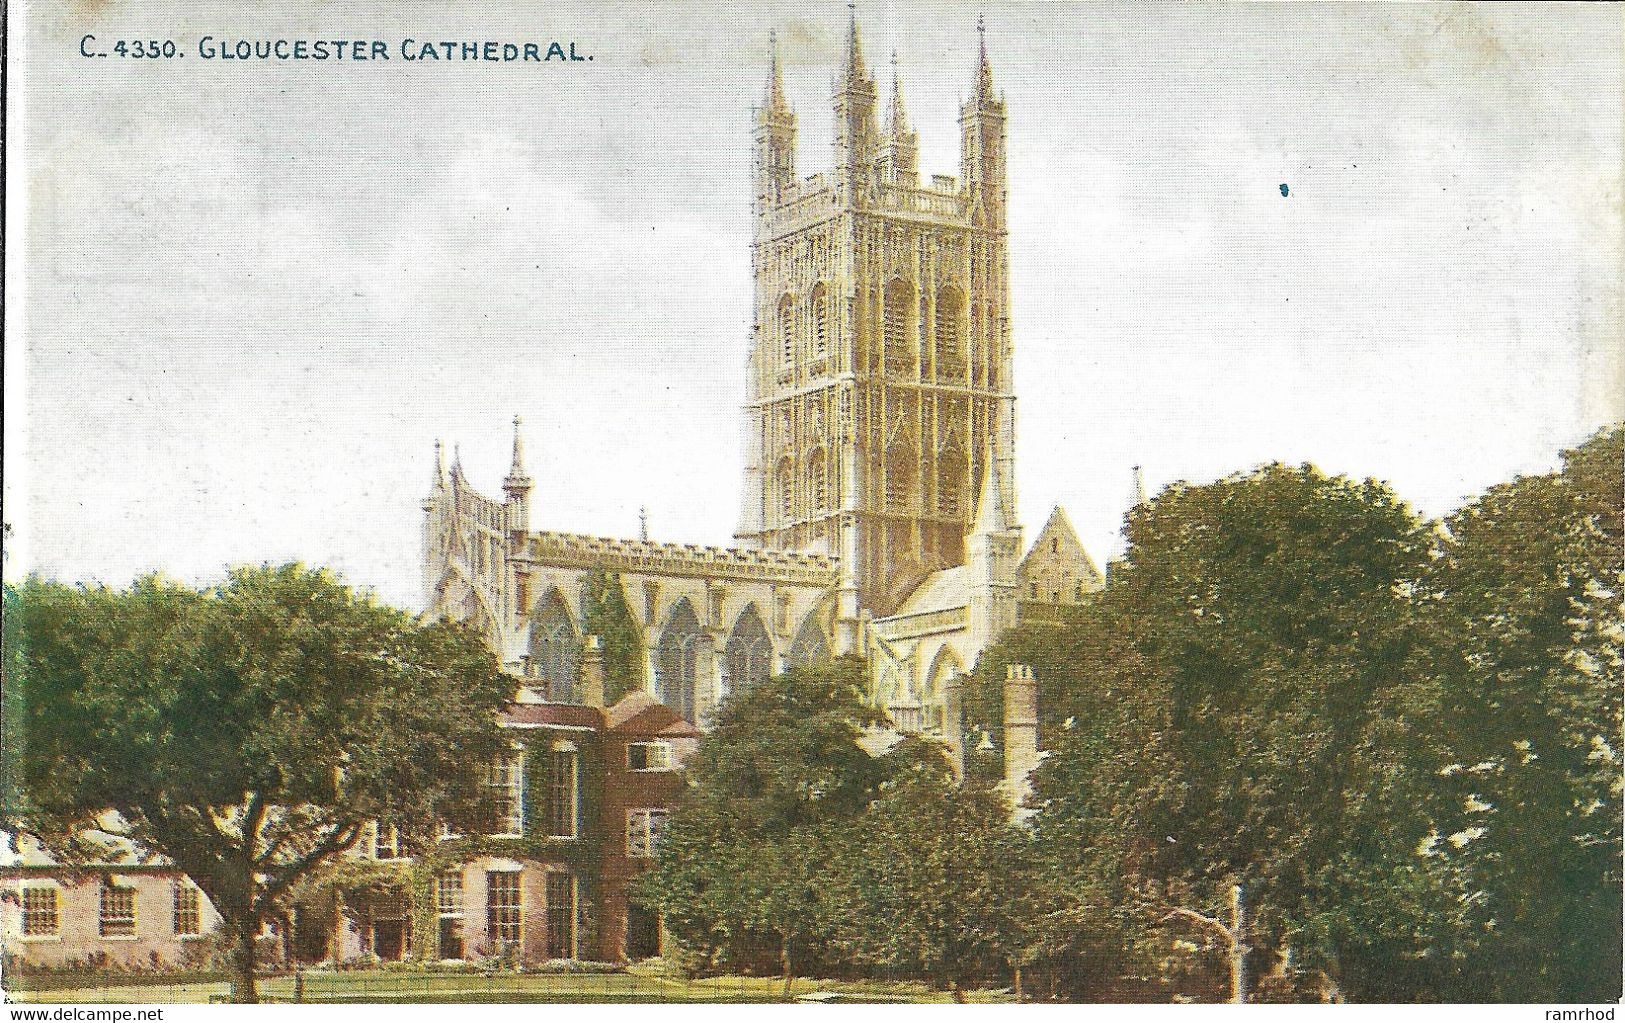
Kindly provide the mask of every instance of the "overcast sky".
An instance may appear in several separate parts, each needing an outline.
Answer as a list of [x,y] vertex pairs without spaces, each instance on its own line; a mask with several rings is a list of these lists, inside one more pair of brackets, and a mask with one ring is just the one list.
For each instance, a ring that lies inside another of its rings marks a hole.
[[[801,130],[800,173],[827,169],[831,87],[847,13],[841,2],[688,12],[688,5],[426,5],[386,15],[328,2],[201,16],[198,5],[87,3],[65,15],[36,0],[13,15],[10,157],[4,516],[17,530],[4,570],[121,584],[150,569],[205,583],[233,563],[296,558],[333,567],[395,604],[419,606],[421,510],[436,436],[459,444],[469,477],[493,495],[507,466],[511,416],[526,418],[536,527],[633,536],[644,504],[656,539],[726,544],[738,519],[741,413],[750,309],[750,109],[762,90],[768,29],[776,27]],[[1558,452],[1621,414],[1621,27],[1618,7],[1371,5],[989,5],[987,41],[1009,110],[1010,238],[1021,513],[1031,535],[1061,502],[1098,560],[1114,553],[1135,462],[1153,490],[1173,480],[1206,481],[1274,459],[1386,480],[1427,515],[1443,514],[1494,482],[1555,466]],[[867,56],[887,89],[894,46],[927,172],[958,174],[956,105],[972,84],[977,5],[859,3]],[[572,41],[592,62],[542,65],[202,61],[200,35],[223,39],[320,38]],[[174,39],[186,57],[162,62],[80,57],[84,33],[106,48],[119,38]]]

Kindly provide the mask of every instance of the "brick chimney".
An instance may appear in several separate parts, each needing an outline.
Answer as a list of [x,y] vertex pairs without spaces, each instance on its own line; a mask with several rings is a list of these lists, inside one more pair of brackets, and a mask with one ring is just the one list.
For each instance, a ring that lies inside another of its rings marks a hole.
[[602,709],[605,705],[605,686],[602,636],[590,634],[585,637],[581,662],[581,698],[584,705]]
[[1038,696],[1035,676],[1030,665],[1008,665],[1004,689],[1005,769],[1004,784],[1020,818],[1020,807],[1031,791],[1030,775],[1039,762],[1038,739]]

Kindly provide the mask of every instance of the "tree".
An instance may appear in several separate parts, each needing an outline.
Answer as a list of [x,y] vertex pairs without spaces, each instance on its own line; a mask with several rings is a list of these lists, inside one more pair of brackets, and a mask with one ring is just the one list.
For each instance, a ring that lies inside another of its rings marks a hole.
[[599,564],[589,571],[582,585],[582,614],[586,633],[602,637],[606,701],[611,705],[629,693],[644,688],[644,665],[643,644],[638,628],[627,605],[623,586],[619,575]]
[[855,912],[844,918],[856,931],[846,939],[869,961],[911,969],[952,991],[956,1001],[965,1001],[965,990],[973,981],[1012,974],[1019,978],[1037,909],[1031,833],[1012,824],[1009,799],[991,788],[977,786],[962,788],[939,776],[924,775],[903,779],[868,808],[852,829],[837,867],[859,901]]
[[664,913],[669,933],[716,960],[752,966],[775,960],[788,986],[798,970],[851,949],[852,915],[858,904],[849,873],[839,867],[863,812],[897,779],[924,772],[946,777],[949,768],[941,752],[908,741],[877,757],[860,744],[868,726],[882,723],[885,717],[863,700],[863,663],[845,658],[829,665],[793,669],[766,684],[729,692],[689,767],[691,790],[666,827],[656,867],[638,880],[638,896]]
[[494,809],[481,795],[484,766],[507,752],[496,714],[512,696],[513,685],[474,635],[452,625],[419,626],[404,614],[357,595],[327,573],[293,565],[233,570],[225,584],[199,591],[149,576],[125,591],[74,587],[33,579],[6,591],[7,696],[21,704],[20,741],[6,753],[16,756],[23,798],[7,808],[7,826],[37,835],[64,858],[105,856],[102,839],[125,843],[141,855],[161,855],[193,879],[216,907],[233,945],[233,999],[254,1002],[254,943],[264,921],[277,917],[292,884],[351,846],[372,820],[388,821],[424,841],[443,822],[470,832],[488,823]]
[[1449,518],[1436,562],[1420,589],[1436,698],[1422,733],[1430,738],[1422,760],[1436,779],[1432,839],[1436,857],[1466,872],[1473,924],[1480,935],[1468,997],[1567,1002],[1618,999],[1621,989],[1621,732],[1621,624],[1625,617],[1625,544],[1622,540],[1624,429],[1614,425],[1565,455],[1562,471],[1500,484]]
[[1403,730],[1390,724],[1412,713],[1406,663],[1411,644],[1407,592],[1426,564],[1427,535],[1419,519],[1385,485],[1326,476],[1313,468],[1272,465],[1206,486],[1177,485],[1130,514],[1126,557],[1085,628],[1093,629],[1057,690],[1088,695],[1054,712],[1075,718],[1037,777],[1040,834],[1065,868],[1094,871],[1079,888],[1133,910],[1127,936],[1143,948],[1188,911],[1219,919],[1228,911],[1232,886],[1247,886],[1253,955],[1262,961],[1293,948],[1297,962],[1338,972],[1337,949],[1305,946],[1305,921],[1330,894],[1319,882],[1329,865],[1354,850],[1367,859],[1403,853],[1371,838],[1382,834]]

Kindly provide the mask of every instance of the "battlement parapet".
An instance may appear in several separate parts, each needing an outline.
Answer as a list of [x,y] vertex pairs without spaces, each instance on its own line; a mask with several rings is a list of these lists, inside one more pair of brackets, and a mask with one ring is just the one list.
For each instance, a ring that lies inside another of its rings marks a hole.
[[585,568],[602,565],[618,572],[777,581],[796,584],[825,586],[836,582],[839,561],[822,554],[791,551],[734,548],[601,537],[579,534],[544,531],[530,533],[517,560],[558,567]]

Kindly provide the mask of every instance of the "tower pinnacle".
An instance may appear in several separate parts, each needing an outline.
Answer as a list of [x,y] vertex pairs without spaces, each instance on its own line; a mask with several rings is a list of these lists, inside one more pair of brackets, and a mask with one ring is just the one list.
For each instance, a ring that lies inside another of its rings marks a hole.
[[985,18],[979,14],[977,25],[979,45],[978,72],[976,98],[977,102],[990,102],[993,98],[993,80],[991,66],[987,51],[986,40]]
[[868,81],[867,69],[862,54],[858,26],[855,9],[855,2],[849,2],[849,25],[846,64],[844,69],[846,82],[850,85]]
[[775,31],[769,31],[770,54],[769,74],[764,99],[764,108],[775,113],[787,111],[787,104],[784,96]]

